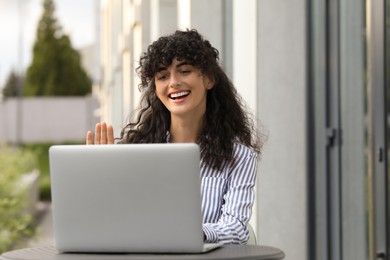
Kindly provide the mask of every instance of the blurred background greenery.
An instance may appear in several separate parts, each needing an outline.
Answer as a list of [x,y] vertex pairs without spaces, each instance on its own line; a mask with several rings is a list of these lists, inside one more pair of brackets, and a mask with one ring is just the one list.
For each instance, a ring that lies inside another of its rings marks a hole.
[[40,192],[39,192],[41,200],[50,200],[51,196],[50,191],[50,180],[49,161],[48,150],[53,143],[39,143],[37,144],[25,144],[21,146],[21,150],[27,153],[31,153],[35,155],[36,159],[35,164],[35,168],[39,170],[40,174],[39,187]]
[[[27,210],[28,205],[26,205],[29,199],[28,186],[22,185],[22,181],[23,176],[34,171],[39,172],[39,201],[51,201],[49,160],[48,149],[55,143],[37,143],[35,144],[24,144],[19,146],[10,144],[0,144],[0,239],[0,253],[25,246],[24,242],[40,232],[37,229],[37,217]],[[60,144],[78,144],[81,142],[68,142]]]
[[[20,109],[22,98],[27,97],[31,100],[38,97],[84,97],[90,95],[92,90],[92,80],[83,65],[81,52],[74,48],[69,35],[63,28],[55,13],[55,0],[42,0],[42,13],[36,27],[35,39],[32,50],[32,59],[27,69],[11,70],[4,86],[0,87],[0,102],[16,101],[17,131],[21,129],[19,122],[23,122]],[[81,142],[73,142],[71,138],[61,139],[69,141],[65,143],[34,143],[30,140],[22,140],[19,135],[15,140],[5,139],[5,144],[0,143],[0,253],[24,246],[23,242],[32,238],[36,231],[40,216],[36,200],[51,203],[49,159],[48,150],[54,144],[76,144]],[[34,121],[34,117],[39,117],[43,115],[37,114],[29,120],[35,125],[39,125]],[[31,174],[32,178],[24,178],[34,171],[40,174]],[[17,7],[22,10],[20,0]],[[56,142],[47,137],[48,142]],[[18,56],[21,60],[22,55],[19,51]],[[14,133],[10,127],[9,132]],[[69,107],[74,103],[68,103]],[[63,113],[69,113],[66,109]]]
[[30,236],[34,233],[33,218],[25,209],[26,205],[26,187],[20,186],[22,175],[32,171],[38,166],[38,160],[35,154],[31,151],[27,149],[23,149],[12,147],[5,145],[0,145],[0,166],[1,164],[0,176],[0,252],[3,252],[12,248],[16,247],[18,243],[22,238]]

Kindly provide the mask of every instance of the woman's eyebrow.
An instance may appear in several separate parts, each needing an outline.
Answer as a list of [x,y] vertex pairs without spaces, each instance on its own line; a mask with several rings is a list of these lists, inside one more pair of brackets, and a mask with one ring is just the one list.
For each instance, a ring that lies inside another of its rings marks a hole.
[[183,61],[179,63],[176,65],[177,68],[184,65],[188,65],[189,63],[187,61]]
[[[190,64],[186,61],[183,61],[179,63],[175,66],[177,68],[184,65],[188,65]],[[167,67],[162,65],[157,69],[156,73],[158,73],[164,70],[167,70]]]
[[164,66],[160,66],[157,70],[156,73],[158,73],[162,71],[167,69],[168,68]]

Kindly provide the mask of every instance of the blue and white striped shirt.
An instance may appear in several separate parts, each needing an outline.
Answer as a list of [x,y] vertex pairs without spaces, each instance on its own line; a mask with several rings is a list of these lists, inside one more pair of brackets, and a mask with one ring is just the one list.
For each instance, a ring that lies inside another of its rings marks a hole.
[[[243,144],[233,142],[233,156],[235,160],[234,164],[225,165],[220,171],[207,166],[201,159],[200,166],[202,203],[203,221],[203,231],[206,237],[205,243],[232,243],[239,244],[246,243],[249,238],[249,231],[247,228],[247,224],[252,214],[252,207],[254,203],[255,196],[254,187],[256,183],[257,171],[257,153]],[[170,133],[167,132],[166,141],[170,143]]]
[[245,243],[249,237],[249,231],[246,226],[252,214],[252,208],[255,197],[254,187],[256,182],[257,168],[257,153],[242,144],[234,143],[233,152],[235,163],[225,167],[220,171],[207,167],[201,160],[201,186],[202,200],[203,222],[203,228],[206,238],[205,242],[212,243]]

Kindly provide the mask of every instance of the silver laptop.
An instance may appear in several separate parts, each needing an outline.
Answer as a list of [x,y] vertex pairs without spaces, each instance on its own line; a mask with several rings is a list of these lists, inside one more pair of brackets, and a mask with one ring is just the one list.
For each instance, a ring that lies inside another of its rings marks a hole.
[[49,149],[54,233],[57,250],[65,252],[91,252],[196,253],[205,252],[219,246],[218,244],[204,244],[203,238],[200,187],[200,157],[198,145],[193,144],[129,144],[125,145],[61,145],[53,146]]

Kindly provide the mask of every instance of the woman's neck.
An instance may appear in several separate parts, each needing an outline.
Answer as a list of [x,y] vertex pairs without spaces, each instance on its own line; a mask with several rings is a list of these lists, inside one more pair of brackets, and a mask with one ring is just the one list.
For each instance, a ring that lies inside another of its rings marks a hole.
[[181,118],[171,118],[170,134],[172,143],[196,143],[199,135],[202,123],[202,119],[195,120],[193,119],[189,120],[185,120]]

